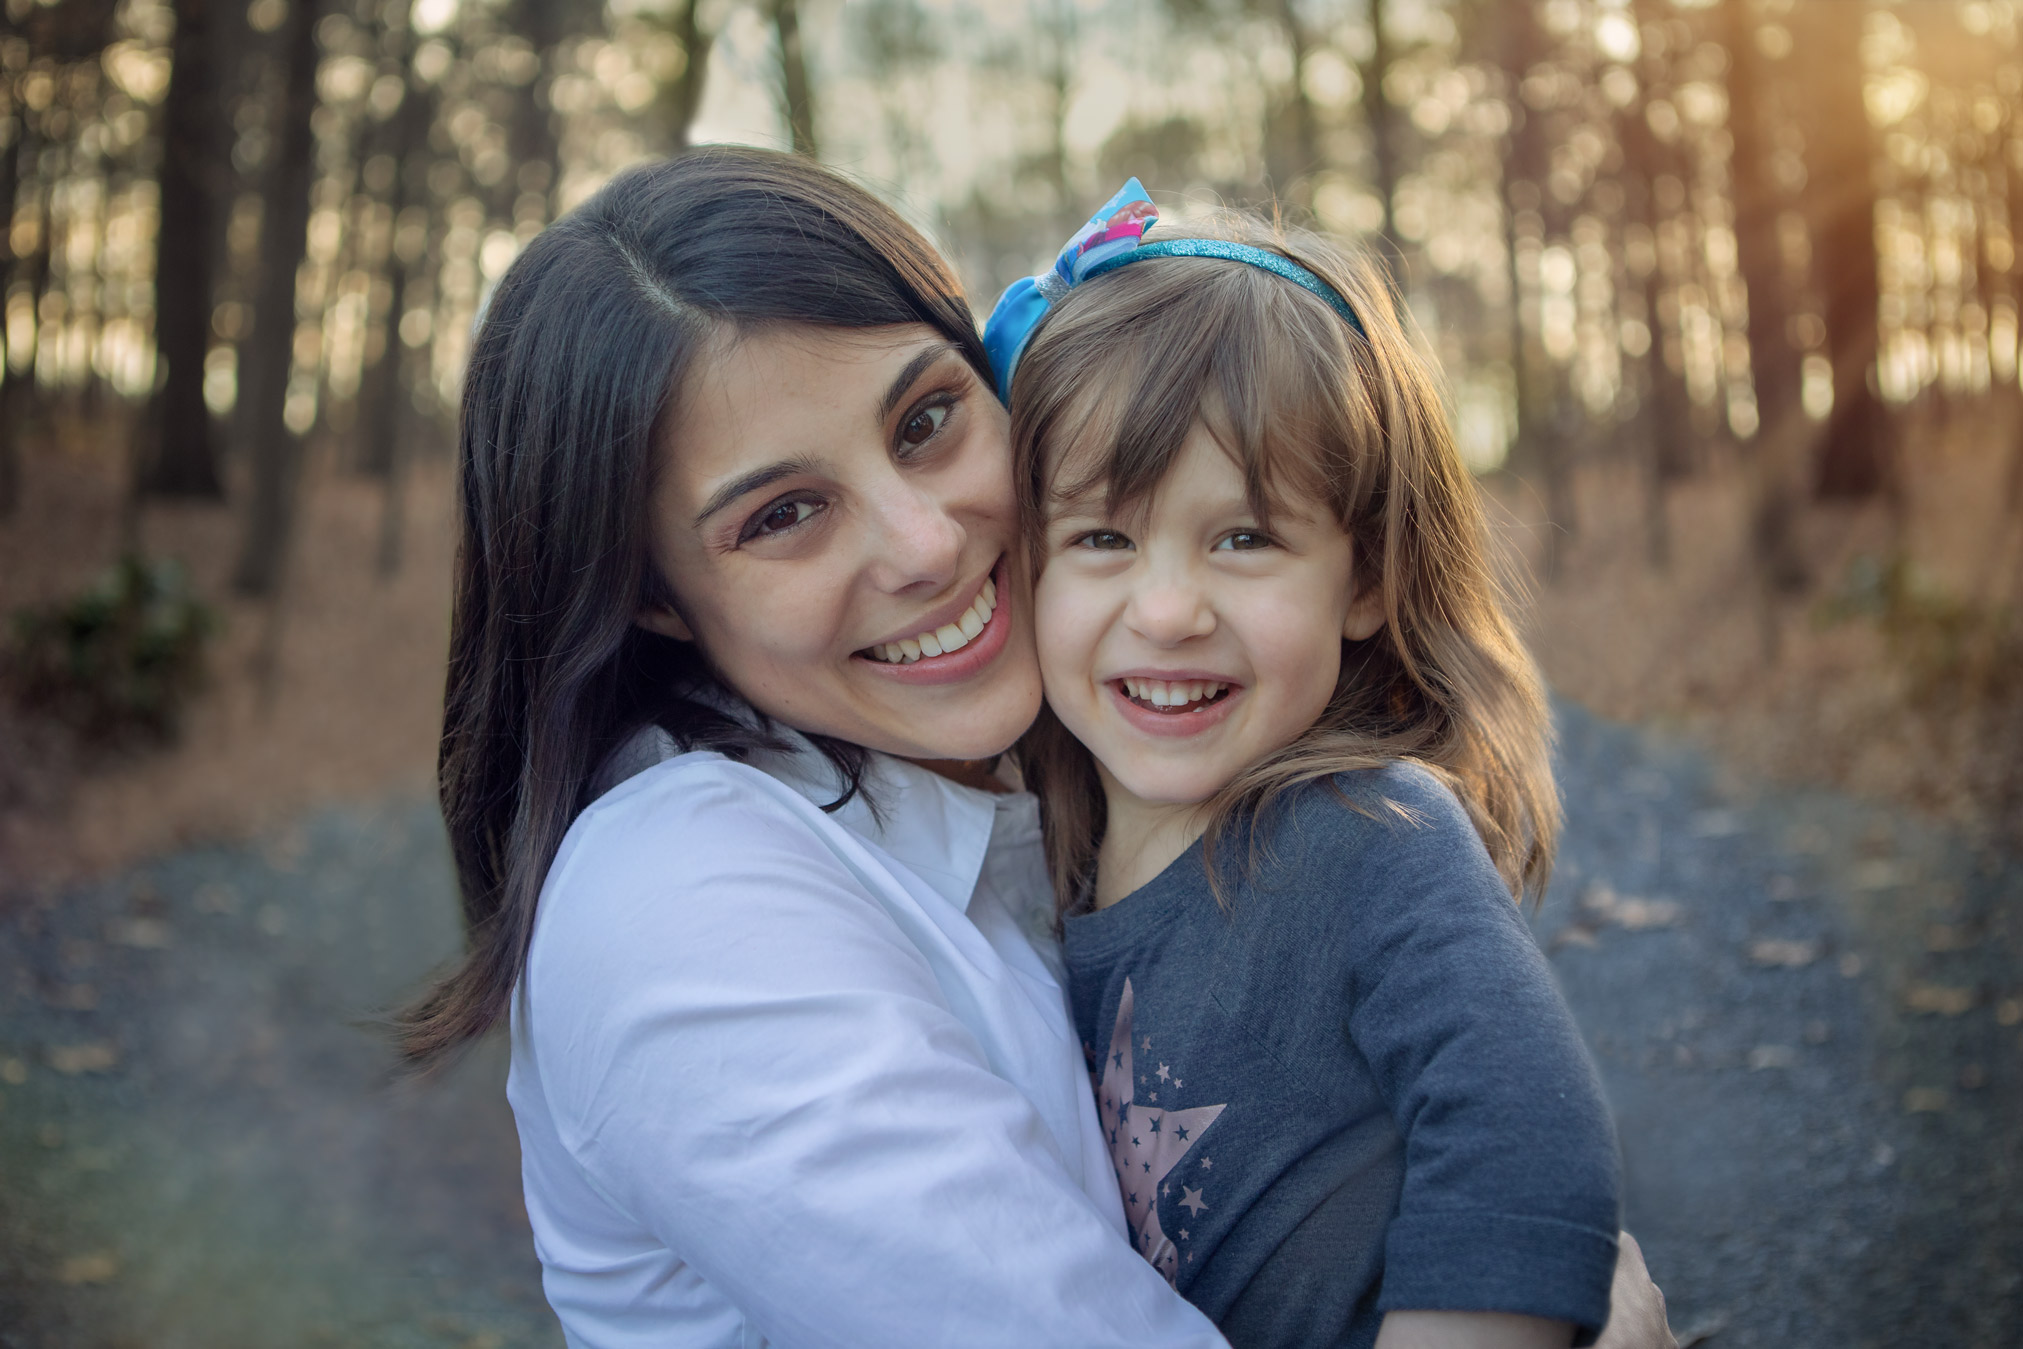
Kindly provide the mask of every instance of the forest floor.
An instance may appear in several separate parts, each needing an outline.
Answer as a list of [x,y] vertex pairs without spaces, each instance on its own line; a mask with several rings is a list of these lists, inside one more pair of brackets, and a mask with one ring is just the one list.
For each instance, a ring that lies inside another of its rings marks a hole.
[[[0,1347],[293,1344],[554,1345],[529,1246],[496,1045],[434,1084],[399,1084],[371,1018],[454,949],[458,929],[441,827],[428,796],[448,599],[448,473],[438,461],[416,473],[406,567],[388,582],[372,574],[379,494],[318,458],[284,616],[279,679],[263,690],[253,659],[273,610],[223,597],[235,522],[221,507],[150,508],[142,533],[149,551],[181,556],[227,617],[211,680],[176,748],[121,757],[80,751],[26,718],[0,719]],[[1977,729],[1908,694],[1902,660],[1873,623],[1822,623],[1817,600],[1774,609],[1775,661],[1747,577],[1739,490],[1719,476],[1674,491],[1672,567],[1647,567],[1623,503],[1635,487],[1602,473],[1582,482],[1583,528],[1561,547],[1560,574],[1539,592],[1531,631],[1561,702],[1561,784],[1569,814],[1560,872],[1535,924],[1594,1048],[1622,1125],[1630,1214],[1683,1335],[1717,1345],[2009,1344],[2023,1305],[2023,870],[1989,795],[1959,788]],[[0,530],[0,609],[71,592],[114,556],[118,447],[74,438],[65,454],[30,457],[29,508]],[[1945,501],[1976,494],[1964,456],[1892,519],[1873,511],[1808,516],[1808,546],[1824,591],[1859,558],[1927,538],[1920,565],[1952,576]],[[1504,524],[1521,548],[1537,549],[1525,492],[1506,491]]]

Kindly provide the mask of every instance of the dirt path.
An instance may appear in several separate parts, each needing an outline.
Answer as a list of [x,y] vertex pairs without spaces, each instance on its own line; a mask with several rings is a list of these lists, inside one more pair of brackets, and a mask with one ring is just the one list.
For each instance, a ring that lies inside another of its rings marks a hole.
[[[554,1346],[560,1337],[542,1302],[518,1196],[515,1145],[496,1047],[432,1088],[390,1086],[385,1051],[355,1019],[387,1003],[455,945],[455,920],[440,830],[427,803],[408,798],[371,810],[326,812],[258,847],[191,851],[0,915],[0,1345],[8,1349],[263,1349],[271,1345]],[[1681,1337],[1723,1346],[2012,1345],[2023,1316],[2023,924],[2023,869],[1874,808],[1822,793],[1741,794],[1679,745],[1564,710],[1563,778],[1571,825],[1558,884],[1535,923],[1595,1049],[1622,1124],[1632,1225],[1669,1295]]]

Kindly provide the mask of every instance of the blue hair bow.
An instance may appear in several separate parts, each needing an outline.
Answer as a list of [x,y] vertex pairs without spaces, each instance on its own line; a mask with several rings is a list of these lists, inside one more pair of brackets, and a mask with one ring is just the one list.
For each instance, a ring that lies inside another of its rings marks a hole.
[[1077,284],[1131,262],[1158,257],[1208,257],[1244,263],[1278,275],[1323,299],[1361,336],[1367,336],[1359,316],[1338,291],[1308,269],[1279,254],[1245,244],[1222,240],[1187,238],[1145,243],[1143,237],[1157,222],[1159,213],[1134,176],[1067,242],[1048,271],[1013,282],[999,298],[985,326],[983,340],[1001,399],[1008,402],[1017,363],[1034,329],[1049,310]]

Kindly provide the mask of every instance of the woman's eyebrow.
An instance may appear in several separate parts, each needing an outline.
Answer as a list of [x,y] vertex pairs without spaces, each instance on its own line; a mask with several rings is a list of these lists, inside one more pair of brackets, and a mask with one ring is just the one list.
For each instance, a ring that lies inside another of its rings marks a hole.
[[924,372],[938,361],[956,351],[954,343],[942,342],[924,349],[915,355],[901,370],[889,386],[881,403],[878,419],[881,423],[888,418],[905,394]]
[[708,499],[701,511],[694,518],[691,526],[698,528],[712,516],[746,494],[760,490],[786,478],[806,474],[815,474],[820,471],[814,461],[805,457],[796,457],[767,465],[737,477],[719,487]]

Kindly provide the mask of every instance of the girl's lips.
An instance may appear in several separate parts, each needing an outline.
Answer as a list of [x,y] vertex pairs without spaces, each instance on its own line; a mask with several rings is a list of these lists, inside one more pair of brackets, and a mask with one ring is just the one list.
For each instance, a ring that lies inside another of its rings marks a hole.
[[1160,712],[1141,706],[1125,693],[1120,678],[1107,681],[1104,686],[1120,716],[1133,727],[1149,735],[1171,738],[1185,737],[1201,733],[1219,724],[1226,719],[1234,702],[1246,691],[1239,685],[1232,684],[1220,698],[1180,712]]
[[996,588],[997,602],[991,617],[977,636],[955,652],[935,657],[924,656],[912,663],[895,663],[876,660],[861,653],[852,654],[854,661],[898,682],[913,685],[936,685],[962,681],[975,675],[991,664],[1007,645],[1010,632],[1010,599],[1005,560],[1002,556],[991,573]]

